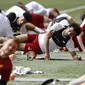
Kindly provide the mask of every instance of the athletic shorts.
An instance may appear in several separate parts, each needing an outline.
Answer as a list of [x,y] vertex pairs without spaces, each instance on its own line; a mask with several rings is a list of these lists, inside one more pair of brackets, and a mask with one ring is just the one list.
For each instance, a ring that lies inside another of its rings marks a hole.
[[25,45],[24,53],[28,52],[29,51],[34,51],[36,55],[37,54],[42,54],[42,52],[39,45],[38,40],[38,34],[28,34],[28,40],[26,44]]
[[44,16],[37,14],[32,13],[32,24],[33,24],[38,27],[42,29],[44,29]]

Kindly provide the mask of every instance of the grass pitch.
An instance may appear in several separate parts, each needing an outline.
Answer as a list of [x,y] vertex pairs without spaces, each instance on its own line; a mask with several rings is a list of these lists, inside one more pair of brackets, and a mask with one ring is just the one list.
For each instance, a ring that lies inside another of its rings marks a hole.
[[[36,78],[77,78],[83,75],[84,73],[85,75],[85,63],[84,59],[83,61],[79,61],[65,60],[60,60],[55,58],[59,58],[61,57],[66,58],[71,58],[70,54],[67,52],[64,52],[60,53],[53,53],[52,52],[51,57],[56,59],[48,61],[43,60],[39,60],[27,61],[27,59],[24,55],[18,54],[16,59],[13,62],[14,66],[20,66],[29,67],[33,70],[35,71],[36,70],[41,70],[41,71],[45,73],[43,74],[32,74],[22,75],[24,76],[17,75],[17,77],[21,77]],[[40,3],[46,7],[54,7],[58,9],[60,11],[72,8],[78,7],[84,5],[85,5],[85,0],[49,0],[51,1],[47,0],[34,0]],[[25,4],[30,2],[31,1],[33,0],[6,0],[8,1],[4,0],[1,0],[0,3],[0,8],[6,10],[10,8],[12,6],[17,2],[21,2],[20,1],[24,3]],[[84,11],[85,11],[85,9],[82,9],[80,10],[75,11],[67,13],[72,16],[74,20],[78,21],[76,22],[81,22],[80,18],[80,14]],[[43,82],[12,82],[12,81],[7,84],[9,85],[39,85]],[[80,52],[77,53],[80,55],[84,58],[85,56],[85,54]],[[63,85],[62,83],[58,83],[57,85]]]
[[[85,62],[84,62],[85,60],[84,53],[78,52],[78,55],[81,55],[83,59],[83,61],[77,61],[75,60],[73,61],[69,53],[67,52],[61,52],[63,53],[59,52],[61,53],[51,53],[51,60],[49,61],[41,59],[37,60],[36,58],[36,60],[28,61],[25,55],[17,55],[17,57],[13,62],[14,66],[20,66],[29,67],[34,71],[39,70],[43,72],[43,74],[33,74],[21,75],[17,75],[17,77],[21,77],[34,78],[77,78],[83,75],[84,73],[85,75]],[[14,84],[19,85],[39,85],[43,82],[9,82],[8,85],[16,85]],[[58,85],[62,85],[60,82]],[[42,55],[41,55],[42,58],[44,56]],[[40,56],[36,56],[39,57],[40,57]]]

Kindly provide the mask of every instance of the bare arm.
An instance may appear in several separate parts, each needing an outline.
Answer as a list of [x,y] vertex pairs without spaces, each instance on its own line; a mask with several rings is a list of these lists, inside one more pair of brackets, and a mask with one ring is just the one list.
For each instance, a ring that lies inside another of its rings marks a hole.
[[31,23],[27,23],[23,25],[24,29],[25,27],[28,33],[29,29],[31,31],[33,31],[37,33],[44,33],[45,31],[40,28],[37,27]]
[[45,56],[44,56],[46,60],[49,60],[50,58],[49,45],[49,39],[52,37],[53,33],[51,32],[47,32],[49,33],[46,33],[44,41],[45,41]]
[[82,60],[80,56],[78,55],[77,54],[74,49],[76,49],[74,47],[74,43],[72,39],[71,39],[67,42],[66,46],[68,49],[71,55],[73,60]]
[[34,29],[36,26],[30,23],[27,23],[23,25],[26,29],[28,31],[29,30],[34,31]]
[[74,23],[79,25],[79,27],[81,23],[75,22],[71,17],[69,20],[70,25],[71,24],[73,24]]
[[71,18],[70,17],[69,22],[70,24],[75,23],[73,19]]

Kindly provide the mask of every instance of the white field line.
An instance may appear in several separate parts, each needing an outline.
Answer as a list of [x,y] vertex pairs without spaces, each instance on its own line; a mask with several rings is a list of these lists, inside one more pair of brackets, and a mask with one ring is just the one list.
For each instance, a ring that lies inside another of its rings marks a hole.
[[[17,81],[24,82],[30,82],[28,81],[33,82],[41,82],[45,81],[49,79],[54,79],[52,78],[33,78],[21,77],[17,77],[12,81],[17,82]],[[67,82],[75,80],[77,78],[55,78],[55,80],[60,80],[62,82]]]
[[85,4],[84,6],[81,6],[69,9],[61,11],[59,12],[61,13],[70,12],[78,10],[83,9],[85,8]]

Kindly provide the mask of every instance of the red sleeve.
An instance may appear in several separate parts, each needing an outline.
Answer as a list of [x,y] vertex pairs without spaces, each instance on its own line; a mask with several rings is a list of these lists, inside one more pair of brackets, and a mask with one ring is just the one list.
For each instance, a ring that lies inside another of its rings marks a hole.
[[83,25],[81,30],[85,33],[85,24]]

